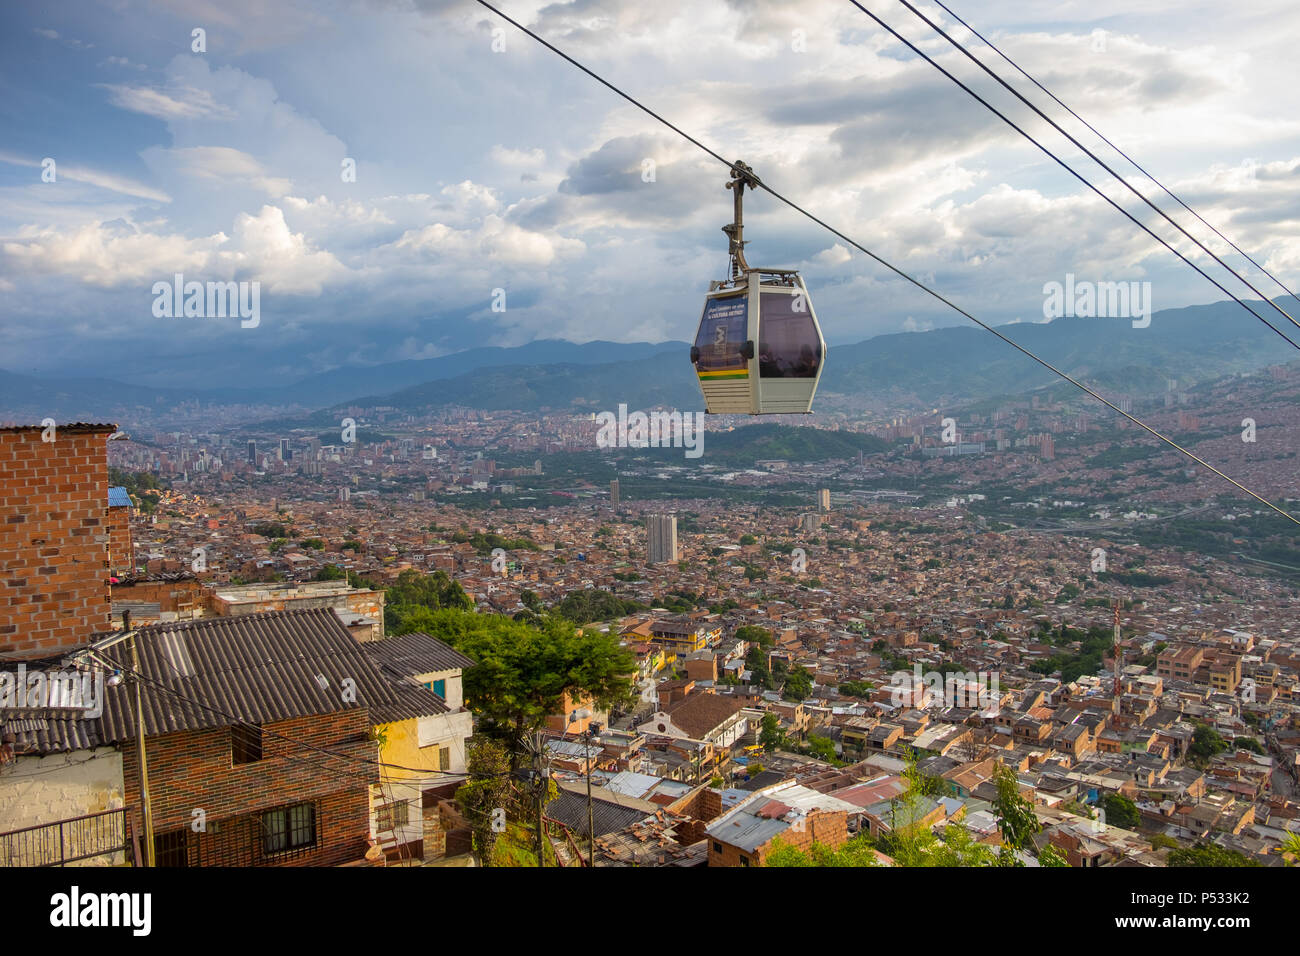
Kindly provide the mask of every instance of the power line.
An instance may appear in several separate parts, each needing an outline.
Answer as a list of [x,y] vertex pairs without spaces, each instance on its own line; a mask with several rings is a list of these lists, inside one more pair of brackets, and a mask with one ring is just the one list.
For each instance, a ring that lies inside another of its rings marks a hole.
[[[197,700],[135,669],[121,665],[97,651],[89,650],[90,654],[99,659],[100,663],[122,672],[176,698],[223,717],[235,724],[253,726],[249,721]],[[338,759],[348,759],[381,768],[397,769],[420,774],[431,774],[446,777],[462,778],[467,774],[458,774],[447,771],[413,768],[338,752],[315,746],[270,730],[263,726],[258,726],[261,733],[287,742],[308,750],[314,751]]]
[[1204,244],[1096,155],[1002,78],[907,0],[898,0],[908,9],[1025,104],[1134,194],[1210,256],[1220,265],[1299,329],[1300,323],[1232,268]]
[[[749,172],[757,185],[775,198],[874,260],[908,282],[990,333],[1156,437],[1293,523],[1300,526],[1300,519],[1247,488],[1169,438],[1107,400],[1096,392],[990,326],[939,293],[783,195]],[[585,66],[485,0],[475,0],[609,89],[735,172],[739,172],[736,165]],[[1216,286],[1223,287],[1207,276]],[[1285,339],[1285,334],[1274,328]]]
[[1300,301],[1300,297],[1293,292],[1279,279],[1189,206],[1139,163],[1066,104],[1034,77],[1027,72],[998,47],[976,30],[940,0],[934,0],[935,3],[1043,92],[1127,161],[1144,176],[1198,220],[1294,299]]
[[[1103,192],[1094,184],[1053,153],[1037,139],[990,103],[969,86],[963,82],[878,16],[857,0],[848,0],[856,7],[941,73],[996,116],[1034,145],[1047,156],[1077,179],[1150,236],[1209,281],[1217,288],[1240,305],[1295,348],[1300,351],[1300,345],[1280,329],[1275,326],[1206,272],[1198,265]],[[1271,306],[1291,320],[1295,324],[1300,325],[1286,313],[1260,293],[1257,293]],[[1216,260],[1237,278],[1252,289],[1252,285],[1234,272],[1216,256]],[[965,52],[963,48],[935,25],[934,29]],[[1165,214],[1147,200],[1140,193],[1136,193],[1163,216]],[[1094,156],[1097,162],[1109,171],[1109,167]],[[1113,174],[1130,189],[1133,189],[1117,174]],[[1033,104],[1028,104],[1036,111],[1043,115]],[[982,63],[976,59],[975,62],[983,68]],[[1092,155],[1085,147],[1080,148]],[[907,0],[899,0],[905,4]],[[1174,223],[1177,228],[1183,228]],[[1013,93],[1019,94],[1012,88]],[[1193,243],[1198,241],[1193,238]]]

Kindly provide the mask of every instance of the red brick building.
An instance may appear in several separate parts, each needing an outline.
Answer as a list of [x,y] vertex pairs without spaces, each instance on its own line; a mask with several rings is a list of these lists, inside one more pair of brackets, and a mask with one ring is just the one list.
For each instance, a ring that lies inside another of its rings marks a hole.
[[[369,847],[368,786],[379,783],[378,743],[370,736],[376,710],[386,719],[416,716],[439,704],[431,691],[415,685],[396,690],[330,608],[319,608],[163,625],[137,630],[153,825],[158,866],[333,865],[363,860]],[[141,805],[130,681],[108,693],[101,722],[102,739],[121,746],[127,806]],[[105,648],[104,657],[127,670],[131,659],[126,641]]]
[[39,425],[0,428],[0,585],[0,653],[38,657],[56,653],[86,642],[92,634],[110,627],[110,604],[107,580],[109,568],[107,437],[117,430],[115,425],[76,423],[45,428]]

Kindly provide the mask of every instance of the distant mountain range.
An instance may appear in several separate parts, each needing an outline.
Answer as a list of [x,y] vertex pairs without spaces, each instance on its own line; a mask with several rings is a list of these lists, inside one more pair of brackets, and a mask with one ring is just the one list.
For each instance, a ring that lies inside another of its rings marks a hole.
[[[541,340],[516,348],[480,348],[437,358],[331,370],[288,385],[256,389],[185,390],[152,388],[102,379],[43,379],[0,371],[0,418],[36,422],[47,415],[61,421],[110,419],[125,424],[186,402],[239,405],[317,408],[302,424],[332,421],[341,406],[381,404],[415,412],[453,405],[488,409],[597,411],[660,405],[697,410],[702,404],[684,342],[576,344],[557,340]],[[998,330],[1068,373],[1107,389],[1134,394],[1163,391],[1171,378],[1181,386],[1300,358],[1298,353],[1233,302],[1156,312],[1147,328],[1134,329],[1128,319],[1062,318],[1049,323],[1003,325]],[[969,401],[1021,392],[1058,381],[1054,375],[993,336],[975,327],[951,327],[927,332],[891,334],[829,349],[820,394],[867,400]],[[1272,312],[1264,303],[1250,303],[1262,315]],[[1295,299],[1278,302],[1293,312]],[[1294,328],[1277,315],[1281,327]]]

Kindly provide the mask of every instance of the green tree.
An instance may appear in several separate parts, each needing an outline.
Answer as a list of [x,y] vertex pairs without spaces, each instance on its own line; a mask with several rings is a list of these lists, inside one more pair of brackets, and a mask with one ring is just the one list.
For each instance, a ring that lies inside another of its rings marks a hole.
[[1290,832],[1283,841],[1280,847],[1280,852],[1290,858],[1285,860],[1286,866],[1293,867],[1300,865],[1300,833],[1294,832]]
[[772,676],[767,663],[767,656],[761,647],[751,647],[745,659],[746,664],[751,673],[751,680],[756,685],[771,689],[773,685]]
[[579,631],[567,620],[550,616],[538,627],[497,615],[484,615],[445,609],[424,612],[420,619],[421,629],[443,640],[478,663],[464,674],[466,704],[481,721],[484,729],[507,741],[518,764],[518,747],[526,735],[540,727],[548,715],[561,713],[564,697],[592,697],[600,708],[622,705],[630,701],[636,664],[634,656],[619,644],[616,637],[594,631]]
[[1130,830],[1138,829],[1141,819],[1140,812],[1134,802],[1120,794],[1109,794],[1102,800],[1102,806],[1105,811],[1107,824]]
[[806,851],[800,850],[778,837],[765,858],[764,866],[780,868],[805,867],[861,868],[881,865],[876,858],[874,846],[866,836],[858,836],[846,842],[839,849],[832,849],[820,843],[815,843]]
[[756,644],[765,648],[770,647],[775,643],[771,630],[755,625],[743,625],[737,629],[734,635],[736,639]]
[[1198,722],[1193,732],[1192,742],[1189,748],[1189,755],[1194,763],[1204,765],[1213,757],[1229,749],[1229,745],[1217,731],[1207,724]]
[[397,635],[423,630],[422,622],[427,620],[427,612],[445,609],[472,610],[473,603],[460,585],[441,570],[426,575],[415,569],[408,569],[401,572],[395,584],[389,587],[386,594],[385,618],[386,628],[389,633]]
[[763,717],[759,741],[765,752],[771,752],[778,749],[785,744],[785,734],[781,731],[778,716],[771,712],[767,712]]
[[506,814],[505,809],[511,798],[509,778],[509,756],[507,750],[499,741],[484,737],[476,737],[471,741],[467,754],[468,779],[456,793],[456,800],[470,825],[474,853],[481,866],[492,866],[497,838],[503,832]]
[[1042,850],[1038,853],[1037,859],[1041,867],[1069,867],[1069,863],[1066,857],[1056,847],[1049,843],[1044,846]]
[[315,576],[315,580],[320,581],[347,580],[346,572],[335,564],[326,564],[319,570]]
[[1197,867],[1214,868],[1237,867],[1258,867],[1260,863],[1236,851],[1211,843],[1201,843],[1194,847],[1186,847],[1171,851],[1167,859],[1167,866],[1172,867]]
[[811,695],[813,682],[811,673],[801,665],[797,665],[794,669],[789,672],[784,686],[782,695],[784,699],[792,701],[802,701]]
[[838,766],[840,762],[837,757],[833,740],[829,738],[809,734],[808,747],[811,755],[824,761]]
[[645,606],[634,601],[621,599],[610,592],[600,588],[593,588],[570,592],[552,608],[552,612],[578,625],[599,621],[605,621],[625,616],[639,610],[643,610]]
[[1030,843],[1033,836],[1041,830],[1041,824],[1034,812],[1032,802],[1020,794],[1018,781],[1013,771],[1004,765],[998,764],[994,772],[994,779],[997,790],[994,806],[1002,839],[1002,846],[999,853],[1000,865],[1019,866],[1013,852],[1022,850]]

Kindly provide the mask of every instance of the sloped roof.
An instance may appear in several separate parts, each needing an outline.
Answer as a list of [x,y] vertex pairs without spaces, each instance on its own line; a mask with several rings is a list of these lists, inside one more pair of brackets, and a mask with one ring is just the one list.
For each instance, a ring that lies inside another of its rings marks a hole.
[[[142,684],[142,706],[146,736],[231,725],[236,721],[264,723],[363,707],[381,710],[387,720],[436,711],[422,709],[410,693],[399,694],[329,608],[269,612],[147,627],[136,631],[141,671],[147,678]],[[107,690],[102,721],[103,739],[115,742],[134,738],[129,681]],[[127,670],[132,669],[127,641],[109,647],[103,654]],[[355,700],[345,700],[345,686],[355,689]]]
[[470,668],[478,663],[441,641],[421,631],[404,635],[386,637],[377,641],[364,642],[363,647],[372,660],[386,670],[402,676],[412,676],[427,673]]
[[667,712],[674,724],[694,739],[700,739],[746,707],[744,702],[734,698],[713,694],[701,693],[690,695]]
[[108,488],[108,507],[132,507],[132,502],[126,488],[118,486]]
[[[621,830],[654,814],[658,808],[653,806],[648,807],[641,801],[624,797],[617,803],[597,790],[593,790],[591,810],[597,837]],[[588,836],[588,806],[585,794],[562,788],[558,797],[546,804],[546,816],[564,824],[577,836],[584,838]]]
[[63,708],[35,707],[0,708],[0,737],[12,734],[14,738],[14,752],[19,755],[27,753],[46,754],[92,749],[101,745],[98,720],[87,717],[84,713]]

